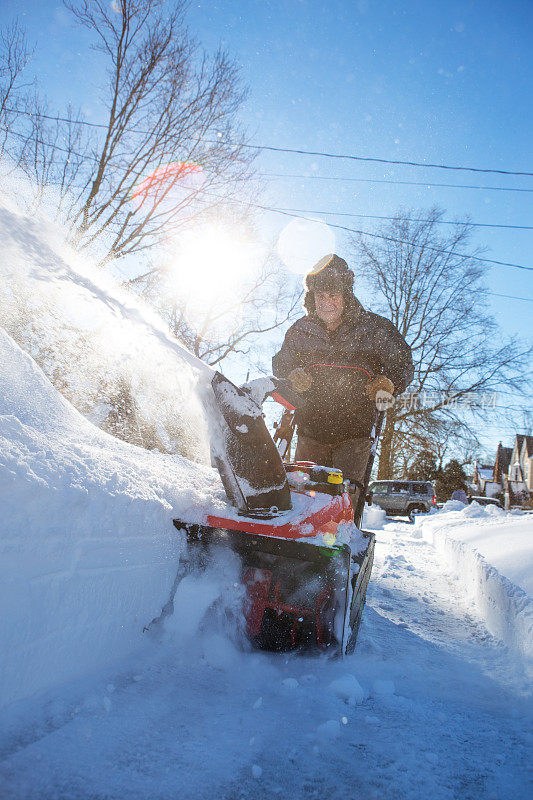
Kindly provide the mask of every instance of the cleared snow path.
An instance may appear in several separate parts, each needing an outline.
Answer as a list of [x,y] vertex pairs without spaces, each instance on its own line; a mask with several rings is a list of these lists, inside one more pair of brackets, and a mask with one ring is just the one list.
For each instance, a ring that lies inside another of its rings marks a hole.
[[[458,584],[444,571],[443,562],[430,543],[412,536],[414,526],[390,522],[378,535],[376,559],[360,640],[354,656],[342,662],[239,652],[227,638],[205,627],[193,639],[183,641],[176,619],[159,641],[148,642],[144,657],[126,663],[120,674],[100,676],[92,685],[72,687],[62,700],[51,700],[44,718],[3,741],[0,782],[2,800],[65,800],[229,799],[277,797],[382,800],[408,798],[519,800],[532,797],[527,774],[533,740],[525,679],[508,651],[488,634],[472,608],[464,604]],[[207,580],[205,593],[214,588]]]

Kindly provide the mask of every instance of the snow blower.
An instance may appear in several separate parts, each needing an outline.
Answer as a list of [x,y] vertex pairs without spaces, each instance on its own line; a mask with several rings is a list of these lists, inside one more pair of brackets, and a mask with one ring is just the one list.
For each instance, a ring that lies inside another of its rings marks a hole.
[[[213,545],[227,545],[240,557],[245,598],[243,609],[246,634],[253,645],[262,649],[282,651],[304,648],[340,655],[351,653],[354,649],[373,561],[374,534],[359,530],[373,458],[380,431],[383,414],[377,415],[373,433],[374,445],[354,510],[348,489],[339,470],[307,462],[283,462],[289,451],[294,422],[293,414],[301,398],[291,391],[286,381],[270,378],[258,379],[240,389],[218,372],[205,388],[203,399],[209,413],[212,462],[219,472],[232,510],[224,516],[209,513],[201,523],[175,519],[174,526],[187,535],[189,557],[198,563]],[[284,423],[276,430],[277,447],[264,422],[261,405],[269,394],[286,408]]]

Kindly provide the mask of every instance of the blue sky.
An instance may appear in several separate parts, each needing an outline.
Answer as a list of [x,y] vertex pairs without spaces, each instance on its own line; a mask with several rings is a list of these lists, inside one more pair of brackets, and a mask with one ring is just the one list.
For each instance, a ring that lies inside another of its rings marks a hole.
[[[422,0],[331,0],[327,3],[310,0],[192,2],[189,14],[190,26],[209,51],[222,44],[233,54],[251,91],[242,116],[254,142],[266,145],[516,171],[533,171],[533,66],[532,51],[533,5],[529,0],[449,0],[445,4]],[[448,220],[468,214],[477,223],[529,225],[533,217],[533,193],[411,186],[349,181],[265,177],[267,203],[272,206],[390,216],[400,207],[421,209],[436,204],[445,209]],[[73,26],[62,4],[48,0],[2,0],[1,21],[20,16],[36,46],[34,66],[52,107],[60,108],[69,100],[82,106],[87,119],[99,122],[98,71],[94,56],[87,51],[87,33]],[[346,178],[415,181],[533,189],[533,178],[331,160],[316,157],[264,152],[255,165],[260,172]],[[533,231],[478,228],[474,242],[487,248],[487,257],[533,267]],[[501,326],[509,332],[530,336],[533,304],[492,297],[492,309]],[[533,298],[533,273],[507,267],[491,267],[487,282],[493,292]],[[314,214],[326,222],[374,230],[375,221]],[[275,236],[288,222],[280,215],[264,214],[264,232]],[[336,251],[350,257],[343,235],[337,231]]]

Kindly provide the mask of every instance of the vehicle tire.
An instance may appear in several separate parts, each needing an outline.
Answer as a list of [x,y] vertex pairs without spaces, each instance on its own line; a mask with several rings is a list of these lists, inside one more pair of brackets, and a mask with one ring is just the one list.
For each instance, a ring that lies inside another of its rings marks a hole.
[[428,513],[426,509],[423,505],[412,505],[408,507],[408,515],[409,519],[413,522],[415,517],[421,514],[426,514]]

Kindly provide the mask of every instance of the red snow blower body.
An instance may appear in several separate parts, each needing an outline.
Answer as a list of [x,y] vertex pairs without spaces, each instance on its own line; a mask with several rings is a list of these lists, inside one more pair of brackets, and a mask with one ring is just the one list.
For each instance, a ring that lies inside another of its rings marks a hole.
[[[240,557],[241,579],[245,589],[244,615],[246,633],[252,644],[261,649],[281,651],[303,648],[339,655],[353,652],[373,562],[374,534],[358,530],[371,466],[370,460],[355,512],[341,471],[307,462],[284,462],[265,425],[261,411],[263,398],[269,393],[290,407],[299,400],[277,379],[261,379],[261,388],[239,389],[217,372],[211,383],[214,398],[208,397],[211,419],[212,462],[218,468],[231,507],[222,515],[208,513],[200,524],[174,519],[175,528],[186,532],[189,553],[208,552],[214,544],[228,546]],[[286,416],[283,437],[276,435],[281,449],[287,451],[287,428],[291,431],[291,423]],[[377,418],[374,440],[377,444],[381,420]]]

